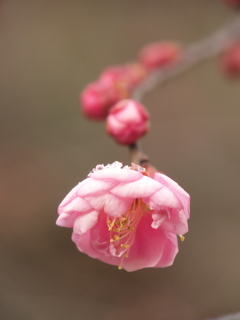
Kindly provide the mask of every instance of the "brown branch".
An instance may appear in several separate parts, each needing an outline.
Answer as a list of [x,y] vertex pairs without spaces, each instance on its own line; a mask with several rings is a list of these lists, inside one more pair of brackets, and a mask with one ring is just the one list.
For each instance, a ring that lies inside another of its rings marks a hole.
[[132,162],[138,165],[143,166],[143,164],[147,163],[149,162],[149,158],[142,152],[138,143],[132,143],[134,144],[129,145],[130,157]]
[[206,320],[240,320],[240,312],[232,314],[231,314],[218,317],[205,319]]
[[240,39],[240,13],[237,13],[234,19],[223,27],[209,36],[201,40],[187,46],[185,48],[182,53],[181,60],[180,58],[178,62],[174,63],[167,67],[162,68],[154,72],[147,77],[143,83],[136,88],[132,94],[131,98],[138,101],[142,100],[145,95],[152,90],[157,86],[164,83],[169,80],[181,74],[186,71],[191,67],[195,65],[203,60],[208,59],[215,56],[219,54],[226,49],[229,45],[235,41]]
[[[131,98],[138,101],[142,100],[145,95],[151,91],[157,86],[175,77],[180,75],[198,63],[204,60],[215,56],[225,50],[233,42],[240,39],[240,13],[238,12],[232,21],[209,36],[185,47],[179,60],[171,65],[160,69],[150,74],[132,93]],[[150,163],[148,158],[140,149],[139,144],[135,143],[129,146],[131,161],[146,168],[150,175],[157,171]]]
[[156,172],[158,172],[158,170],[150,164],[149,157],[142,152],[138,143],[134,143],[130,145],[129,146],[130,156],[132,163],[133,163],[142,167],[145,168],[149,176],[153,177]]

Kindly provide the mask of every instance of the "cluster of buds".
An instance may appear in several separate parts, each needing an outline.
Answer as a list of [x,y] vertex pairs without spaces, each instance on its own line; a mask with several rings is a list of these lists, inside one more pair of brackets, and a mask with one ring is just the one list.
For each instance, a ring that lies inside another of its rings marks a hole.
[[129,64],[110,67],[103,71],[98,80],[87,85],[83,91],[80,97],[82,108],[83,113],[88,117],[93,120],[101,120],[106,118],[108,114],[111,107],[120,100],[125,99],[130,97],[131,92],[139,82],[143,80],[146,74],[146,70],[141,64],[137,63],[129,63]]
[[100,74],[98,80],[87,85],[80,96],[81,107],[84,115],[93,120],[106,120],[106,130],[119,144],[131,144],[135,142],[142,136],[148,132],[149,126],[149,114],[143,105],[130,99],[133,90],[145,80],[147,76],[156,70],[172,63],[179,59],[181,51],[180,45],[172,41],[164,41],[150,44],[143,48],[140,52],[135,62],[109,67]]

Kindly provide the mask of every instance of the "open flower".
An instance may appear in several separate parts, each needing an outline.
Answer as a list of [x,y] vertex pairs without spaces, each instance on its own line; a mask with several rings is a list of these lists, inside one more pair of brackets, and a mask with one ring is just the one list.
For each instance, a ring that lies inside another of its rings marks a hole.
[[154,177],[150,178],[143,167],[135,165],[122,167],[122,163],[116,162],[108,166],[99,165],[90,173],[88,178],[77,185],[66,197],[59,206],[59,217],[56,225],[73,228],[72,238],[80,251],[109,264],[116,265],[128,271],[133,271],[148,267],[166,267],[172,264],[178,251],[177,235],[184,235],[188,230],[188,225],[190,197],[178,184],[163,174],[155,173]]

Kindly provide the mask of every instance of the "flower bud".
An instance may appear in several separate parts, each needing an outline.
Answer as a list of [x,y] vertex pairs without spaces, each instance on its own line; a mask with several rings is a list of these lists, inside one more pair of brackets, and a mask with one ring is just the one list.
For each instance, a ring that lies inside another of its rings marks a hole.
[[136,62],[134,63],[130,63],[126,65],[126,80],[129,86],[130,90],[134,88],[143,81],[147,74],[147,72],[146,68],[141,64]]
[[116,66],[112,66],[107,68],[100,74],[99,81],[108,85],[112,85],[116,83],[119,83],[123,82],[123,79],[125,71],[125,65],[118,65]]
[[230,5],[236,5],[234,6],[240,5],[240,0],[224,0],[224,2]]
[[146,46],[140,51],[138,59],[147,69],[151,71],[160,67],[165,66],[170,63],[175,61],[179,58],[181,50],[181,46],[177,43],[172,41],[163,41],[161,42],[157,42],[150,44]]
[[118,143],[126,145],[131,144],[135,142],[142,136],[148,132],[149,128],[149,120],[150,116],[148,112],[145,107],[141,104],[135,101],[128,99],[120,101],[112,107],[107,118],[106,129],[108,134],[114,137]]
[[114,66],[110,67],[103,71],[99,78],[99,81],[105,84],[111,86],[109,85],[115,86],[122,90],[123,92],[125,89],[125,98],[129,97],[129,92],[138,84],[143,80],[146,75],[146,70],[144,66],[139,63],[129,63],[129,64]]
[[81,95],[80,94],[80,99],[83,113],[88,117],[95,120],[100,120],[106,117],[111,106],[117,102],[121,97],[118,90],[114,87],[98,81],[99,82],[93,82],[86,86]]
[[232,77],[239,77],[240,75],[240,42],[234,44],[227,49],[223,55],[222,62],[224,70],[226,74]]

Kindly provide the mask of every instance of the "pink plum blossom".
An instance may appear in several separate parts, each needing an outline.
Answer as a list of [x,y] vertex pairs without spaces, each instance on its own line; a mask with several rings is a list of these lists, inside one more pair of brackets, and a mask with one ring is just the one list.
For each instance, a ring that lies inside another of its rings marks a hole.
[[100,120],[105,119],[110,109],[115,103],[121,99],[126,98],[126,92],[125,88],[121,87],[120,85],[116,86],[109,83],[97,81],[89,84],[83,91],[80,96],[81,107],[84,114],[93,120]]
[[111,135],[117,142],[121,144],[128,145],[133,143],[137,141],[141,136],[145,135],[148,131],[150,126],[149,121],[150,116],[146,108],[140,103],[129,99],[119,101],[113,106],[109,112],[106,123],[106,129],[107,133]]
[[146,46],[140,51],[139,56],[139,60],[145,67],[151,71],[156,69],[167,65],[177,60],[180,56],[181,51],[181,47],[179,43],[172,41],[161,41],[153,43],[152,43]]
[[99,165],[89,174],[88,178],[79,183],[65,198],[60,205],[58,210],[59,216],[56,225],[73,228],[72,240],[76,243],[78,249],[91,257],[96,258],[106,263],[118,266],[128,271],[132,271],[149,267],[166,267],[172,265],[178,250],[177,234],[181,236],[188,231],[188,220],[190,213],[190,197],[177,183],[162,173],[155,173],[154,177],[150,178],[144,168],[136,165],[122,167],[121,163],[115,162],[109,166]]

